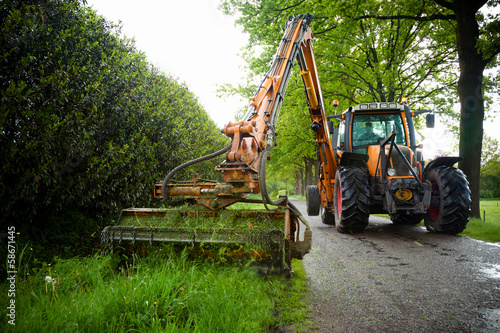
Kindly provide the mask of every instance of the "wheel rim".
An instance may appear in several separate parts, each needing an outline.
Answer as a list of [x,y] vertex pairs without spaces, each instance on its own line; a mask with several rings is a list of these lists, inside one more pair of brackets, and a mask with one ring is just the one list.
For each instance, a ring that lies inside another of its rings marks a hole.
[[429,217],[432,221],[436,221],[439,215],[440,210],[436,207],[434,206],[430,206],[428,210],[428,213]]

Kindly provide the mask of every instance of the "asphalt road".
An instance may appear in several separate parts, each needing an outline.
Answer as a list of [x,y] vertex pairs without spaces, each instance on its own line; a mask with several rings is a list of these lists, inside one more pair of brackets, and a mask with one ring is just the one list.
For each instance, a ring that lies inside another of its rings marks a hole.
[[430,233],[420,226],[401,226],[392,224],[388,219],[372,216],[367,230],[360,234],[339,234],[333,226],[323,225],[319,216],[307,217],[305,201],[291,199],[310,223],[313,233],[312,251],[303,260],[303,265],[310,280],[312,320],[317,332],[500,332],[500,245],[478,241],[470,238]]

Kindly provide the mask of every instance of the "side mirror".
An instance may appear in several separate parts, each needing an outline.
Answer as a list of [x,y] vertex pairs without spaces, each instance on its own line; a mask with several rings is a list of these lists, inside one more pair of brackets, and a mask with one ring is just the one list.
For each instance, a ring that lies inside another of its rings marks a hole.
[[334,129],[334,126],[333,121],[329,120],[328,122],[329,132],[332,133],[333,133]]
[[339,128],[338,127],[334,127],[334,125],[332,121],[328,121],[328,123],[331,139],[330,137],[332,146],[335,149],[337,145],[337,141],[339,132]]
[[434,128],[435,122],[435,114],[431,113],[427,115],[426,116],[426,127],[429,128]]

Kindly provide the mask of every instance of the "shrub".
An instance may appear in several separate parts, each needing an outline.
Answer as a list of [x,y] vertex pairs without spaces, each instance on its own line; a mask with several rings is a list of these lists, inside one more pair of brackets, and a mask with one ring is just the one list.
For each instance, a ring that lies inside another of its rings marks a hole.
[[[110,214],[116,214],[124,206],[152,205],[152,187],[171,169],[183,162],[221,148],[227,142],[195,97],[184,84],[160,72],[149,64],[144,54],[136,50],[133,41],[120,37],[120,29],[77,1],[48,0],[24,1],[7,0],[0,4],[0,199],[0,218],[3,224],[31,225],[36,228],[48,228],[49,217],[65,211],[80,211],[97,218]],[[210,177],[215,161],[196,167],[196,171],[205,177]]]

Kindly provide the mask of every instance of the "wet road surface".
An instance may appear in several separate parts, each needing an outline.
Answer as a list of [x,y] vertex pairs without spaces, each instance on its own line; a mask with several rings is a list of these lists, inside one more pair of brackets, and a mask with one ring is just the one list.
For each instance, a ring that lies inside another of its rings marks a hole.
[[371,215],[368,230],[360,234],[339,234],[333,226],[323,225],[319,216],[307,217],[305,201],[291,199],[309,222],[313,232],[313,243],[311,252],[303,259],[304,268],[310,280],[312,319],[316,332],[488,332],[500,332],[500,245],[478,241],[470,238],[430,233],[420,226],[401,226],[393,224],[387,219]]

